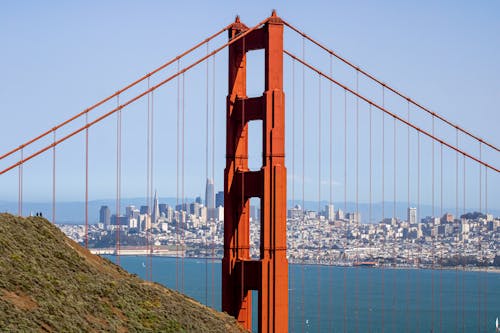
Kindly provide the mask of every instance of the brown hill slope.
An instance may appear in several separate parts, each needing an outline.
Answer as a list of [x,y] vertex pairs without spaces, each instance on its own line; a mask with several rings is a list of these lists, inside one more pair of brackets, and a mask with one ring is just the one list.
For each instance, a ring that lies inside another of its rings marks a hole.
[[47,220],[37,217],[21,218],[8,214],[0,214],[0,332],[186,332],[244,332],[232,317],[212,310],[181,294],[154,283],[148,283],[129,273],[105,259],[95,256],[68,238]]

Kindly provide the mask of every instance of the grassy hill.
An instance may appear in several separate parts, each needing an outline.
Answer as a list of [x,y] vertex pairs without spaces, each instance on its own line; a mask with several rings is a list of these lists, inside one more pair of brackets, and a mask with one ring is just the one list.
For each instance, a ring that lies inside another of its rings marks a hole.
[[217,312],[177,292],[168,289],[158,284],[146,282],[120,268],[109,261],[92,254],[68,238],[48,221],[39,217],[21,218],[8,214],[0,214],[0,332],[7,332],[207,332],[243,332],[234,319],[226,314]]

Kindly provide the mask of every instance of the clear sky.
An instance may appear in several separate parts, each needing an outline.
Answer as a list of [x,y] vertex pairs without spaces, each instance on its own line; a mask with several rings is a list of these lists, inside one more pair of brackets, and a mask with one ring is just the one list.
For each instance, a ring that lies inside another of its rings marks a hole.
[[[280,16],[386,82],[447,118],[498,146],[500,142],[498,127],[500,123],[500,3],[496,1],[253,1],[246,2],[208,1],[114,1],[3,1],[0,5],[0,112],[3,124],[0,145],[0,152],[4,152],[62,121],[141,76],[234,20],[237,13],[249,27],[271,14],[271,9],[276,8]],[[109,136],[102,135],[95,144],[95,150],[104,149],[102,154],[94,156],[93,173],[99,178],[91,185],[93,198],[111,197],[114,192],[114,183],[106,190],[96,185],[114,176],[97,176],[109,156],[108,164],[114,165],[113,146],[99,148],[101,143],[113,140],[115,133],[108,129]],[[191,196],[204,193],[204,134],[197,138],[197,130],[188,129],[187,135],[200,145],[196,153],[188,156],[186,163],[199,165],[203,169],[195,179],[186,176],[186,195]],[[26,188],[26,198],[43,199],[41,193],[50,189],[50,182]],[[169,148],[168,139],[157,143],[158,155],[170,155],[166,160],[175,158],[175,143]],[[224,117],[225,73],[222,65],[217,80],[221,99],[220,116]],[[81,196],[81,185],[78,190],[64,189],[61,184],[60,194],[69,200],[78,200]],[[144,192],[141,186],[124,185],[124,196],[142,196]],[[176,195],[175,181],[168,185],[155,184],[164,196]],[[16,199],[17,192],[2,184],[0,199]],[[176,127],[165,119],[165,126],[159,126],[158,132],[174,132]],[[216,176],[216,190],[222,189],[222,162]],[[34,171],[27,179],[42,178],[50,181],[50,174],[37,175]],[[144,164],[142,155],[130,158],[130,163]],[[489,156],[497,168],[500,160],[497,153]],[[16,184],[14,172],[3,184]],[[61,167],[61,177],[72,168],[70,162],[67,168]],[[141,133],[130,124],[127,133]],[[218,120],[217,131],[223,131],[225,125]],[[217,152],[218,158],[224,158],[223,146]],[[223,132],[219,132],[217,142],[223,144]],[[168,182],[156,170],[158,181]],[[171,177],[175,178],[175,168],[168,167]],[[500,195],[492,186],[492,197]],[[50,156],[41,159],[50,164]],[[196,99],[194,91],[187,98]],[[129,177],[126,169],[124,177]]]

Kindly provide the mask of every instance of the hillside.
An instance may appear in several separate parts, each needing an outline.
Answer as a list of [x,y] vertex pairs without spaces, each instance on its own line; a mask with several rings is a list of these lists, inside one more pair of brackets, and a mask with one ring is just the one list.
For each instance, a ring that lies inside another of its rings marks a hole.
[[0,214],[0,332],[7,332],[170,332],[243,332],[234,319],[226,314],[214,311],[181,294],[154,283],[146,282],[127,272],[105,259],[93,255],[71,240],[44,218],[37,217],[21,218],[8,214]]

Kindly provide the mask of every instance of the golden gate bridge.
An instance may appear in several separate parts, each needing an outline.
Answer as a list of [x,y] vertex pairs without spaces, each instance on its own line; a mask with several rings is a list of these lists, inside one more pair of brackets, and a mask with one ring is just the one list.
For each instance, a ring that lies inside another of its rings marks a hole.
[[[2,177],[17,177],[17,215],[25,215],[24,192],[29,185],[24,174],[37,171],[36,160],[44,158],[51,168],[49,190],[52,206],[50,220],[57,223],[58,188],[71,185],[57,181],[65,154],[83,154],[81,169],[73,177],[83,183],[85,234],[88,236],[90,187],[93,177],[101,172],[99,161],[92,161],[92,149],[104,144],[102,136],[91,137],[104,125],[116,136],[107,135],[104,141],[114,141],[115,163],[109,182],[115,182],[117,227],[115,244],[116,262],[120,264],[120,221],[123,187],[127,182],[122,172],[130,162],[125,162],[127,137],[132,136],[125,124],[127,111],[139,113],[144,117],[145,175],[134,176],[143,178],[149,208],[153,206],[153,192],[158,185],[154,176],[163,170],[155,161],[165,140],[157,125],[157,119],[168,119],[175,136],[175,157],[170,160],[176,175],[177,204],[184,205],[186,198],[185,179],[196,173],[212,179],[224,170],[216,168],[216,117],[224,112],[215,105],[221,90],[216,88],[216,60],[227,65],[227,73],[224,190],[224,255],[222,261],[222,309],[235,317],[247,329],[252,329],[252,321],[257,321],[259,332],[305,331],[305,318],[301,327],[296,327],[292,319],[295,295],[304,289],[304,270],[298,286],[294,277],[289,278],[289,259],[297,263],[295,242],[287,241],[287,194],[292,207],[300,203],[305,210],[307,193],[312,193],[320,211],[324,202],[333,208],[334,201],[347,210],[349,198],[354,198],[354,220],[343,222],[330,218],[311,218],[304,214],[288,223],[313,225],[318,238],[310,241],[316,246],[314,263],[320,264],[334,245],[348,250],[352,238],[351,225],[360,222],[360,204],[368,204],[367,222],[390,219],[389,224],[399,220],[397,202],[404,202],[420,214],[422,202],[430,202],[433,223],[446,212],[445,202],[455,202],[455,220],[470,207],[484,214],[488,223],[491,201],[488,189],[498,185],[498,148],[492,143],[458,125],[357,66],[273,12],[271,16],[250,27],[236,20],[179,55],[95,104],[0,156]],[[432,331],[444,331],[440,298],[439,272],[432,271]],[[487,331],[488,309],[486,279],[479,279],[478,293],[469,297],[478,298],[477,331]],[[258,198],[260,210],[258,244],[259,258],[251,258],[250,205],[251,198]],[[380,236],[383,251],[395,257],[418,258],[419,244],[415,243],[411,254],[398,252],[384,236]],[[344,273],[344,300],[329,298],[328,303],[344,302],[343,331],[358,330],[359,314],[353,324],[347,322],[346,277]],[[443,241],[436,231],[428,236],[434,250],[430,268],[437,268]],[[152,267],[153,238],[151,225],[146,227],[147,251],[147,279],[153,280]],[[382,318],[380,327],[370,327],[370,331],[389,331],[390,311],[383,308],[369,316]],[[323,313],[320,294],[331,295],[332,284],[321,284],[318,264],[317,299],[317,315]],[[193,153],[193,146],[205,157],[205,167],[186,165],[186,155]],[[262,74],[261,94],[248,96],[248,88],[256,71]],[[184,254],[185,224],[177,222],[175,248]],[[259,143],[260,166],[249,165],[253,140]],[[184,257],[177,262],[177,289],[184,289]],[[340,239],[322,238],[325,225],[333,226],[344,236]],[[185,123],[205,121],[205,133],[193,133]],[[261,55],[260,69],[248,62],[253,52]],[[389,266],[382,262],[382,300],[388,285],[383,273]],[[463,318],[456,312],[455,331],[464,330]],[[340,323],[329,322],[329,327],[321,327],[318,320],[317,331],[330,331]],[[188,108],[192,99],[204,100],[205,106]],[[192,136],[204,141],[204,152],[191,141]],[[321,50],[320,56],[309,56],[308,47]],[[381,202],[381,216],[375,216],[374,203]],[[189,75],[195,72],[205,81],[190,80]],[[357,307],[362,296],[356,286],[355,295]],[[252,314],[252,302],[258,302],[258,313]],[[250,131],[255,123],[260,123],[259,131]],[[463,232],[459,242],[467,242]],[[257,291],[257,299],[252,299],[252,291]],[[220,60],[227,51],[227,60]],[[302,293],[302,312],[305,305]]]

